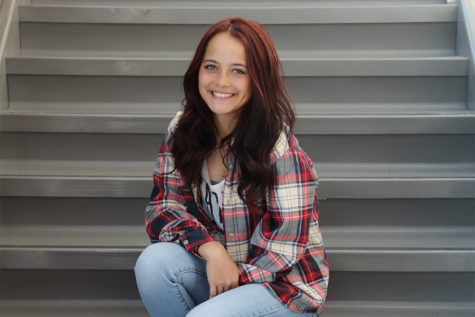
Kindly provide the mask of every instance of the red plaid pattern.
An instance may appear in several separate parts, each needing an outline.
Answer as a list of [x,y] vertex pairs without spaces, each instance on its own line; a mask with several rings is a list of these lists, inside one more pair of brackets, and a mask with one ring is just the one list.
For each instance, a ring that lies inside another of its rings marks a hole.
[[265,201],[259,202],[252,213],[236,192],[240,168],[232,156],[227,157],[228,172],[225,179],[222,214],[224,222],[224,234],[220,232],[216,225],[203,210],[200,203],[199,188],[185,188],[178,171],[174,171],[174,160],[167,142],[173,132],[181,113],[178,113],[171,123],[160,148],[154,173],[154,186],[149,204],[146,209],[146,228],[152,242],[177,242],[194,254],[198,246],[209,241],[219,241],[225,246],[232,259],[238,264],[240,271],[240,284],[261,283],[275,296],[292,310],[298,312],[321,312],[326,297],[329,278],[328,262],[325,254],[318,222],[318,205],[316,191],[318,180],[311,160],[298,144],[297,140],[293,135],[290,139],[282,132],[270,156],[275,178],[274,185],[267,194]]

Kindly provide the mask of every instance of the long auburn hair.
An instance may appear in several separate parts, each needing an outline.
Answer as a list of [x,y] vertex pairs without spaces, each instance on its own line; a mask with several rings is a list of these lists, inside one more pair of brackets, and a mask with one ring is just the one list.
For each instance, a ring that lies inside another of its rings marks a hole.
[[[264,197],[265,193],[274,184],[274,176],[269,159],[269,155],[283,130],[290,134],[293,129],[295,118],[294,110],[281,76],[282,66],[271,38],[260,23],[237,17],[224,19],[211,26],[199,43],[193,58],[184,76],[183,85],[185,97],[183,101],[183,113],[170,140],[171,148],[177,170],[181,173],[186,185],[199,185],[202,181],[201,171],[203,163],[215,148],[227,147],[226,154],[223,159],[224,164],[227,155],[233,154],[238,164],[234,164],[233,173],[239,173],[238,195],[249,205]],[[218,144],[216,139],[217,129],[212,112],[200,95],[198,84],[199,73],[208,43],[213,37],[222,32],[228,32],[232,36],[240,40],[245,49],[251,88],[251,98],[242,108],[234,131]]]

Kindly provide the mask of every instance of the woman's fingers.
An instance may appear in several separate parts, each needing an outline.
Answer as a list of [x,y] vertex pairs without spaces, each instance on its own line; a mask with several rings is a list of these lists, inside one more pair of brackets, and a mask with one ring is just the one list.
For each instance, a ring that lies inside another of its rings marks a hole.
[[209,298],[211,298],[217,295],[218,294],[217,291],[217,287],[215,286],[210,285],[210,291]]
[[232,281],[222,281],[224,282],[219,282],[215,284],[210,284],[210,298],[211,298],[224,292],[232,289],[238,286],[238,284]]

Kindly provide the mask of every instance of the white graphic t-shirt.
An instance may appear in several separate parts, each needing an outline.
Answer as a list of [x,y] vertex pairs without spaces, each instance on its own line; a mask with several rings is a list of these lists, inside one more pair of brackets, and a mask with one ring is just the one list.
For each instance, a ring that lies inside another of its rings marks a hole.
[[214,219],[219,228],[223,231],[223,221],[221,217],[222,199],[225,179],[218,183],[213,183],[210,179],[206,161],[204,161],[202,172],[203,181],[200,187],[202,198],[202,204],[205,211],[212,219]]

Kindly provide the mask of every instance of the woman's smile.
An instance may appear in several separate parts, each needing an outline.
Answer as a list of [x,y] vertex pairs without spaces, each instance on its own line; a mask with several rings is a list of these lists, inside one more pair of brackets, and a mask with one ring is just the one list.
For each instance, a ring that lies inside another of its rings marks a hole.
[[210,92],[212,93],[214,97],[224,99],[228,99],[230,97],[234,96],[235,94],[230,93],[226,93],[214,91]]

